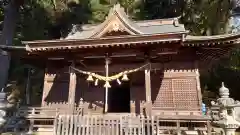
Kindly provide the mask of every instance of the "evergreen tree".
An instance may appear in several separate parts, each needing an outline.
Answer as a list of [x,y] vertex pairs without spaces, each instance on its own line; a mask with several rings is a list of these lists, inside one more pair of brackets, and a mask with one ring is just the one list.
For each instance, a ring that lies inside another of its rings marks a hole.
[[[2,34],[0,38],[0,45],[5,45],[9,46],[13,45],[13,40],[14,38],[16,25],[17,23],[19,7],[23,4],[23,0],[8,0],[10,1],[6,1],[6,6],[4,10],[4,20],[2,26]],[[10,63],[10,56],[7,52],[0,50],[0,89],[2,89],[4,88],[7,81],[9,65]],[[5,4],[5,2],[1,3],[4,4]],[[2,6],[4,6],[3,4]]]

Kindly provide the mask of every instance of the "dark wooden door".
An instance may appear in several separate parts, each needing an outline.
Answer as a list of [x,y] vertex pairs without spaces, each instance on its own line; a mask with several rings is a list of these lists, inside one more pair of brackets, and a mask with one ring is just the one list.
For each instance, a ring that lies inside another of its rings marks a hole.
[[111,85],[111,87],[108,92],[108,112],[122,113],[126,112],[130,112],[130,87],[129,82],[122,82],[122,84],[120,85],[117,83],[116,82],[112,82]]

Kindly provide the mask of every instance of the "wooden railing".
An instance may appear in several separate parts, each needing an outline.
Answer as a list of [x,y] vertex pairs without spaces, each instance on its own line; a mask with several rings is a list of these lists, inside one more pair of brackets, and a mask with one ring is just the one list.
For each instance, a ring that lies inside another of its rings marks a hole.
[[47,118],[54,119],[57,115],[59,111],[59,109],[57,108],[51,108],[35,107],[22,107],[20,108],[19,109],[17,115],[21,117],[25,117],[26,119],[30,119],[34,118],[36,119]]
[[[77,108],[77,107],[71,110],[70,108],[64,107],[59,108],[49,107],[30,107],[24,106],[26,107],[20,107],[16,113],[17,114],[15,114],[17,118],[21,118],[25,120],[28,123],[27,126],[23,126],[26,128],[21,130],[25,130],[34,131],[34,129],[42,128],[46,128],[53,129],[53,123],[56,118],[59,114],[65,114],[82,115],[83,113],[83,108]],[[13,129],[16,130],[18,129]]]
[[[198,130],[198,132],[207,132],[207,125],[198,126],[194,127],[195,126],[181,126],[182,125],[181,121],[161,120],[157,116],[149,117],[144,117],[132,115],[128,116],[118,116],[98,115],[100,116],[94,115],[86,115],[82,116],[74,115],[60,115],[55,119],[54,126],[54,135],[148,135],[171,134],[175,134],[183,132],[187,130]],[[188,121],[189,125],[191,125],[194,123],[189,122]]]
[[83,114],[83,108],[74,108],[72,113],[69,113],[69,108],[61,108],[39,107],[21,107],[18,112],[17,115],[24,118],[28,121],[29,125],[28,130],[33,131],[40,128],[49,129],[54,132],[55,135],[111,135],[149,135],[170,134],[174,134],[186,131],[187,130],[197,130],[200,132],[207,132],[207,127],[206,122],[202,121],[198,122],[192,122],[185,120],[184,121],[169,119],[164,119],[158,116],[146,117],[140,115],[138,116],[129,113],[125,114],[97,114],[91,115]]
[[[55,107],[23,107],[19,108],[17,115],[21,116],[19,117],[24,117],[28,119],[34,118],[36,119],[47,118],[51,119],[56,117],[59,114],[68,114],[83,115],[83,108],[79,107],[76,107],[72,109],[67,106],[68,107],[63,107],[59,108]],[[72,110],[74,111],[71,111]]]

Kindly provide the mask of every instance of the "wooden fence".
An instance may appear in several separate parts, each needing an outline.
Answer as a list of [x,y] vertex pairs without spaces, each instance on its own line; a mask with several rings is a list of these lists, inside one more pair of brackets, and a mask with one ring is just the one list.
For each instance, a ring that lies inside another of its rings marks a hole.
[[[82,116],[74,115],[60,115],[55,119],[54,126],[54,135],[148,135],[171,134],[176,134],[190,129],[187,127],[183,127],[179,126],[181,125],[179,121],[170,122],[166,120],[161,120],[156,117],[152,117],[128,116],[110,116],[98,115],[100,116],[92,115],[93,116],[87,115]],[[193,130],[197,130],[200,132],[205,132],[207,131],[207,127],[200,127],[197,129],[191,129]]]

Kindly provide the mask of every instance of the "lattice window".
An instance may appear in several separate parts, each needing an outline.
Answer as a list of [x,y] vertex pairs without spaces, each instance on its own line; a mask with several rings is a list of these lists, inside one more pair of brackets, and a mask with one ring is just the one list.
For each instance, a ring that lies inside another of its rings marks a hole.
[[188,78],[184,79],[162,79],[162,82],[159,90],[153,104],[153,108],[157,109],[184,110],[190,110],[199,109],[199,103],[197,85],[197,80],[194,78]]
[[155,101],[153,105],[153,107],[160,108],[170,108],[174,107],[173,97],[172,88],[172,81],[169,79],[163,79],[159,90]]
[[197,107],[198,105],[198,94],[197,90],[196,79],[194,78],[190,78],[186,79],[173,79],[172,82],[173,92],[175,107],[177,109],[187,109],[189,110]]

